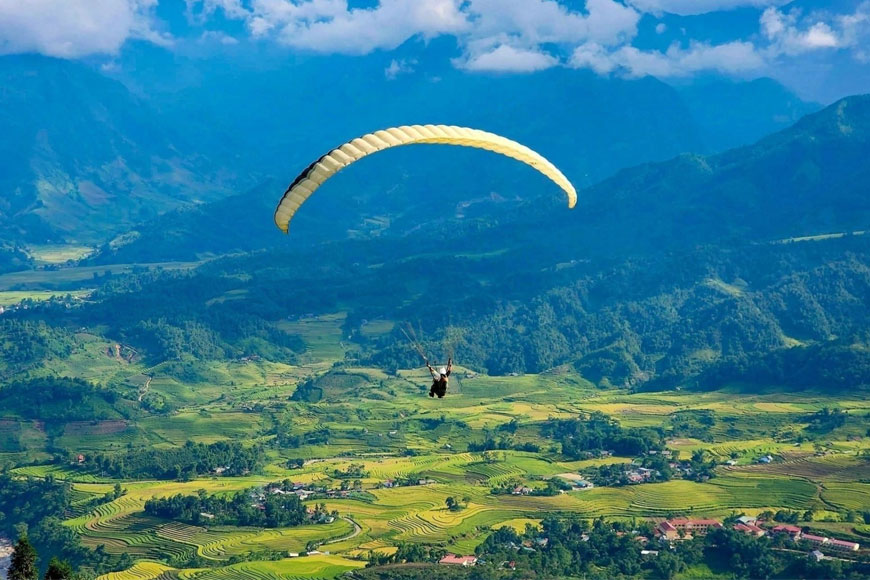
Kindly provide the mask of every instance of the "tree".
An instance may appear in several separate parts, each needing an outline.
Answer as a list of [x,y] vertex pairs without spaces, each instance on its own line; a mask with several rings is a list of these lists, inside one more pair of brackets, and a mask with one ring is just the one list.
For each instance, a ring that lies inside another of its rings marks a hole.
[[56,558],[52,558],[44,577],[44,580],[72,580],[74,576],[74,573],[70,564],[64,561],[61,561]]
[[16,545],[11,560],[11,564],[7,574],[8,580],[37,580],[38,574],[36,565],[37,553],[31,544],[27,536],[21,536]]
[[451,496],[448,496],[445,501],[446,505],[449,510],[455,510],[455,508],[457,504],[455,499]]

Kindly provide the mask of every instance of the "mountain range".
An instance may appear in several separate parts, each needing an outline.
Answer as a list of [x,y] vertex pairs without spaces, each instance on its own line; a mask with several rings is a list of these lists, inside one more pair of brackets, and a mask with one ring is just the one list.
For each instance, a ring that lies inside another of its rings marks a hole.
[[[312,218],[285,237],[247,218],[239,220],[245,197],[230,197],[195,212],[168,214],[156,222],[152,233],[108,256],[134,258],[132,251],[176,232],[175,247],[185,246],[203,230],[203,241],[217,245],[226,231],[229,239],[256,238],[262,228],[281,243],[207,263],[191,275],[170,274],[111,285],[70,324],[105,323],[111,334],[161,357],[162,344],[209,345],[203,354],[253,348],[250,342],[236,343],[255,320],[260,333],[286,317],[346,312],[345,333],[361,344],[360,360],[386,369],[414,366],[416,355],[399,328],[411,323],[432,352],[455,350],[467,366],[494,374],[541,372],[569,363],[599,384],[646,388],[685,385],[704,387],[733,382],[843,389],[870,383],[870,339],[865,330],[870,324],[870,237],[864,233],[870,217],[862,196],[869,184],[865,161],[870,150],[870,96],[846,98],[757,143],[708,156],[688,155],[627,169],[581,192],[577,209],[569,211],[553,188],[542,182],[539,197],[486,196],[471,204],[455,201],[439,216],[399,215],[383,235],[315,242],[305,237],[317,222]],[[379,318],[399,323],[393,333],[379,338],[366,338],[365,321]],[[158,254],[172,247],[152,244]]]
[[[135,63],[135,49],[124,53],[133,61],[117,79],[81,63],[29,55],[0,57],[0,129],[5,162],[0,170],[0,235],[9,254],[18,245],[49,242],[99,245],[126,234],[113,248],[157,227],[153,220],[176,211],[167,221],[178,224],[223,210],[206,204],[233,195],[248,195],[247,201],[228,202],[227,209],[241,203],[265,209],[297,172],[325,150],[357,134],[392,125],[419,122],[439,122],[475,126],[504,134],[542,151],[580,186],[588,186],[622,168],[687,152],[705,153],[748,142],[790,123],[818,105],[804,102],[772,81],[702,83],[677,89],[650,77],[636,80],[606,79],[584,71],[556,69],[531,76],[467,74],[448,66],[426,68],[427,73],[391,77],[381,57],[345,61],[349,57],[310,57],[268,66],[242,63],[225,70],[216,63],[195,63],[210,70],[196,77],[189,62],[179,57],[165,64],[173,74],[150,78],[146,57]],[[365,212],[364,219],[392,218],[404,212],[443,211],[442,199],[467,202],[494,192],[509,198],[523,193],[527,174],[483,156],[436,152],[390,154],[359,169],[356,181],[348,178],[343,196],[309,212],[322,239],[359,235],[362,218],[354,214],[334,224],[335,206],[351,202]],[[207,252],[254,247],[246,231],[234,249],[228,239],[211,249],[193,241],[181,251]],[[5,269],[27,267],[21,253]],[[444,179],[445,172],[466,177]]]

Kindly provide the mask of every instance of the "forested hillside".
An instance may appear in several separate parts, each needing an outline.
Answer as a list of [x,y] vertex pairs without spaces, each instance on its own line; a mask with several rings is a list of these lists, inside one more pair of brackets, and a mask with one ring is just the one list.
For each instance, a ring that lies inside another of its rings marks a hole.
[[[287,362],[304,349],[299,339],[282,331],[280,321],[309,314],[347,313],[344,332],[361,346],[355,357],[386,368],[411,367],[416,356],[398,326],[412,323],[432,350],[454,349],[467,366],[494,374],[537,372],[568,363],[594,382],[634,387],[741,382],[844,388],[869,383],[866,352],[870,288],[870,236],[863,234],[870,212],[861,200],[870,178],[864,161],[870,149],[870,96],[843,100],[754,145],[709,157],[689,156],[627,170],[581,193],[578,208],[568,212],[554,191],[535,199],[483,202],[487,207],[418,220],[427,225],[378,237],[321,243],[305,239],[305,226],[284,239],[267,220],[262,220],[285,247],[222,258],[190,272],[158,272],[110,279],[81,306],[53,302],[9,317],[32,333],[38,320],[64,327],[99,326],[108,337],[137,347],[149,361],[221,360],[254,355]],[[368,337],[361,326],[375,318],[400,323],[388,336]],[[239,233],[258,226],[229,198],[215,206],[238,216]],[[187,238],[169,235],[177,223],[166,217],[165,249]],[[223,228],[204,227],[203,239],[219,244]],[[352,216],[358,206],[350,205],[341,211]],[[44,340],[36,352],[59,342]],[[342,194],[323,190],[315,198]],[[410,214],[396,221],[417,222]]]

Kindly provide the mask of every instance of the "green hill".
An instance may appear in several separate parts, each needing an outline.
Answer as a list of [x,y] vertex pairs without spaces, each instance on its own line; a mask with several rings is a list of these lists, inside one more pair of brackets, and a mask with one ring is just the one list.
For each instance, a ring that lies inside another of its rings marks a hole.
[[0,176],[0,237],[5,240],[38,243],[53,241],[96,242],[177,206],[215,199],[227,193],[227,186],[212,176],[216,173],[204,158],[197,157],[186,138],[172,131],[159,115],[120,83],[109,79],[80,63],[31,55],[0,57],[0,80],[5,90],[0,91],[0,156],[4,160]]

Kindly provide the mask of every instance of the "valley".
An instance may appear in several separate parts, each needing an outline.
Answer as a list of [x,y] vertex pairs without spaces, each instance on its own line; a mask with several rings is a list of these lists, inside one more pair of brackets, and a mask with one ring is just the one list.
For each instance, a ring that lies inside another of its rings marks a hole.
[[[159,369],[108,360],[98,380],[111,385],[152,375],[151,391],[174,404],[171,412],[150,417],[67,422],[58,429],[5,415],[2,462],[12,465],[48,455],[45,441],[68,452],[70,459],[11,469],[13,477],[47,478],[70,483],[75,499],[63,525],[76,533],[87,548],[102,546],[109,555],[127,555],[135,561],[130,569],[101,576],[101,580],[332,577],[363,566],[373,552],[387,556],[406,543],[434,545],[453,553],[470,555],[497,527],[537,525],[546,514],[630,521],[680,516],[715,518],[788,510],[813,516],[800,524],[864,544],[870,531],[859,515],[870,493],[870,438],[866,432],[870,395],[859,391],[836,396],[815,391],[795,392],[776,388],[752,394],[735,385],[714,391],[628,392],[597,387],[565,367],[535,375],[489,377],[458,366],[446,399],[428,399],[426,369],[400,369],[394,373],[345,363],[346,355],[356,347],[342,340],[343,314],[287,321],[284,326],[304,339],[303,363],[285,364],[253,359],[210,366],[210,381],[187,383],[162,377]],[[558,439],[541,436],[541,426],[548,421],[580,417],[602,412],[624,428],[659,429],[676,462],[701,451],[715,465],[712,478],[700,482],[678,477],[664,482],[571,489],[551,495],[493,494],[494,489],[517,486],[544,490],[551,479],[590,478],[590,468],[617,465],[631,472],[643,457],[592,452],[587,460],[566,456]],[[303,503],[339,513],[331,523],[287,528],[260,528],[184,523],[144,514],[147,499],[200,493],[221,496],[286,480],[314,494]],[[119,479],[84,465],[92,455],[144,444],[157,449],[184,446],[187,441],[206,444],[228,439],[263,447],[264,463],[259,471],[238,477],[214,473],[167,481]],[[828,432],[814,433],[810,418],[825,407],[844,412],[845,422]],[[318,401],[294,400],[300,382],[317,376]],[[119,483],[123,494],[93,509],[78,507],[111,492]],[[449,496],[461,501],[463,508],[454,512],[444,505]],[[495,442],[491,450],[467,451],[488,440]],[[335,476],[352,468],[358,472],[353,481]],[[393,324],[384,320],[372,328],[386,333]],[[533,444],[538,451],[517,451],[524,444]],[[691,423],[702,415],[708,417],[704,424]]]

